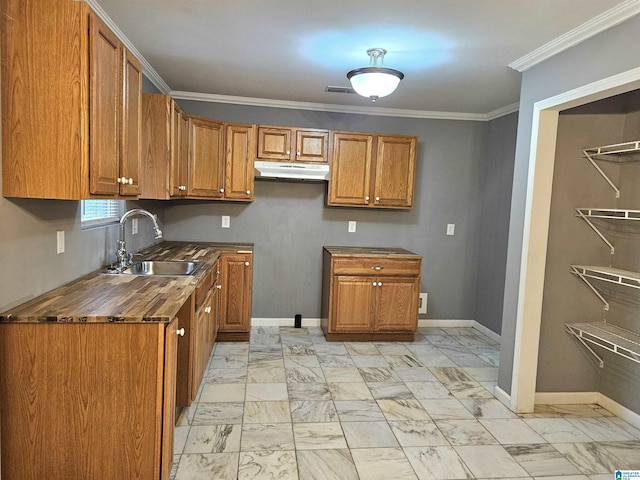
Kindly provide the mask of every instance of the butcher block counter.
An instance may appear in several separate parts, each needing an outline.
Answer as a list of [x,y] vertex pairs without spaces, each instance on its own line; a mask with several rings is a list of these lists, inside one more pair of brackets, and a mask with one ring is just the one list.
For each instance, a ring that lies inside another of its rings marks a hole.
[[163,242],[139,252],[141,256],[136,255],[135,260],[153,260],[192,261],[203,262],[207,264],[192,276],[164,276],[140,275],[103,274],[101,269],[37,297],[0,315],[0,322],[54,322],[63,323],[170,322],[207,273],[223,251],[240,252],[252,252],[253,244],[170,242]]
[[403,248],[373,247],[340,247],[326,246],[323,251],[323,282],[321,312],[321,326],[328,341],[412,341],[417,328],[422,257]]
[[141,259],[197,261],[206,263],[194,276],[171,277],[103,274],[98,270],[0,315],[0,477],[4,479],[38,479],[165,480],[169,478],[173,457],[174,429],[177,409],[189,405],[197,393],[217,332],[219,310],[216,304],[226,291],[222,288],[225,267],[219,266],[229,259],[242,258],[242,268],[250,271],[253,246],[249,244],[162,242],[143,251]]

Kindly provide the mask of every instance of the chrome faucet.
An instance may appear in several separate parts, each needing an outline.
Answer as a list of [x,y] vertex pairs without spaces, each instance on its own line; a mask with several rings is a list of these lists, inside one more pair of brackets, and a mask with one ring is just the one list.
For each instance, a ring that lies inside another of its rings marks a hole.
[[156,239],[162,238],[162,233],[157,222],[157,216],[143,209],[133,209],[126,212],[120,219],[120,234],[118,242],[118,249],[116,253],[117,268],[120,272],[127,268],[132,262],[133,255],[126,252],[125,245],[125,225],[128,219],[135,216],[145,216],[152,220]]

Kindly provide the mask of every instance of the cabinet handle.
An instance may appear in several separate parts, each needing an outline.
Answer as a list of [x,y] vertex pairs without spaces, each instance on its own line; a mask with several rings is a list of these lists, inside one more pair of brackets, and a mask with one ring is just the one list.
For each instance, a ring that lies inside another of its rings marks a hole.
[[179,328],[181,329],[176,330],[176,333],[180,336],[184,336],[185,334],[185,329],[183,328]]
[[380,201],[380,197],[378,196],[376,196],[375,199],[376,201]]
[[375,267],[370,267],[373,269],[379,271],[383,269],[383,267],[379,266],[373,266]]
[[224,193],[224,188],[222,188],[218,191],[220,191],[220,193]]
[[244,263],[246,265],[244,266],[249,266],[250,264],[248,261]]
[[368,196],[366,196],[365,199],[367,201],[369,201],[370,197]]
[[246,190],[246,194],[249,195],[250,195],[251,191],[250,190]]

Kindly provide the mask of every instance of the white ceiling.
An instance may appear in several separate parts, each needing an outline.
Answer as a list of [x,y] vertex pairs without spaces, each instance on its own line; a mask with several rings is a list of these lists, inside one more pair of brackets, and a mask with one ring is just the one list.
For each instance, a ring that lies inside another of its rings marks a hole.
[[[639,0],[417,0],[230,0],[94,0],[114,22],[172,91],[368,108],[400,109],[421,112],[448,112],[483,115],[509,108],[518,102],[521,74],[507,65],[542,47],[548,52],[549,43],[562,36],[579,39],[619,20],[620,12],[627,16],[637,11]],[[396,92],[372,105],[368,99],[356,95],[324,92],[326,86],[349,86],[346,71],[368,64],[367,48],[382,47],[388,50],[384,64],[406,73]]]

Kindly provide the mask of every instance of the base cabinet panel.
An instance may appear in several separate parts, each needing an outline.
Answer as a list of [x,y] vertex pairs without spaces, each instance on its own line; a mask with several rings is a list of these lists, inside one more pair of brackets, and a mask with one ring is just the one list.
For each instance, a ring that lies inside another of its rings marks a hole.
[[1,477],[8,479],[97,479],[106,480],[167,478],[172,459],[173,428],[172,387],[175,381],[176,349],[176,320],[168,324],[0,324],[0,370]]
[[374,277],[365,277],[335,276],[334,281],[335,297],[333,314],[334,314],[333,330],[337,332],[369,332],[374,329],[375,307],[375,294]]
[[253,255],[249,253],[223,253],[220,258],[221,272],[220,322],[217,336],[217,340],[236,340],[247,341],[249,335],[251,315],[252,281]]

